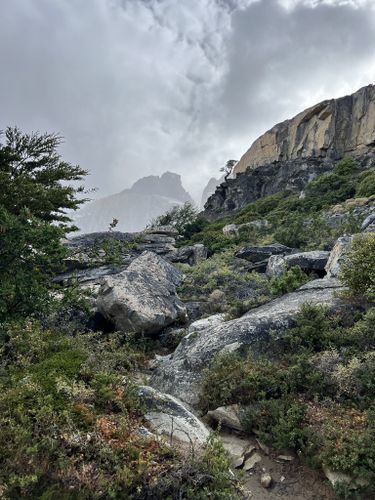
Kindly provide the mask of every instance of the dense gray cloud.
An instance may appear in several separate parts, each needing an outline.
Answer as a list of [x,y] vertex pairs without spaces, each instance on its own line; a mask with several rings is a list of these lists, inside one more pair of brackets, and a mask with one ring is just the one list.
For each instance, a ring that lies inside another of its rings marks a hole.
[[375,14],[373,1],[232,0],[91,0],[14,0],[0,2],[0,128],[13,123],[27,130],[59,131],[65,138],[64,155],[92,171],[88,184],[99,188],[98,195],[122,190],[142,175],[157,174],[171,170],[182,174],[185,185],[196,197],[208,178],[230,157],[239,158],[257,136],[275,123],[322,99],[349,93],[375,80]]

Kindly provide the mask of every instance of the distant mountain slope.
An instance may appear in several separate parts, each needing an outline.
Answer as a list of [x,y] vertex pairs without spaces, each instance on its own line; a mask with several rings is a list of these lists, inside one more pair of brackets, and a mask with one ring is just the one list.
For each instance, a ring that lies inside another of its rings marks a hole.
[[130,189],[125,189],[119,193],[102,198],[89,203],[74,215],[74,222],[80,228],[80,232],[85,233],[107,230],[110,224],[114,218],[119,220],[116,230],[130,232],[141,231],[154,218],[162,214],[174,206],[188,202],[192,202],[192,198],[182,186],[181,178],[178,174],[167,172],[160,176],[150,176],[139,179]]

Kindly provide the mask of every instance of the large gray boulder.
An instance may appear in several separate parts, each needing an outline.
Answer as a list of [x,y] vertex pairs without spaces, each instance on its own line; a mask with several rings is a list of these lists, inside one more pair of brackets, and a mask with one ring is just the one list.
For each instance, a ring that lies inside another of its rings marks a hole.
[[268,262],[266,273],[268,277],[280,276],[288,269],[292,267],[297,266],[306,272],[310,272],[314,271],[320,273],[324,273],[325,266],[330,255],[330,251],[311,251],[307,252],[301,252],[290,255],[281,256],[279,255],[275,255],[271,256]]
[[293,249],[286,246],[278,243],[273,244],[260,246],[250,246],[244,247],[235,253],[236,257],[247,260],[254,263],[260,262],[268,258],[272,255],[285,255],[293,252]]
[[145,386],[141,386],[138,391],[141,403],[145,406],[146,410],[144,417],[151,428],[154,432],[165,437],[171,445],[191,448],[196,449],[205,445],[209,436],[209,432],[205,425],[177,399],[171,395],[160,392],[151,387]]
[[343,302],[335,294],[342,288],[337,280],[320,279],[309,283],[307,286],[250,311],[240,318],[217,325],[184,337],[171,358],[166,362],[161,364],[153,374],[150,384],[158,389],[169,393],[192,405],[197,405],[199,396],[200,386],[203,370],[208,367],[216,354],[227,351],[246,351],[266,348],[270,338],[270,332],[276,332],[281,335],[285,330],[293,325],[297,314],[303,304],[322,304],[333,310],[344,307]]
[[207,248],[202,244],[196,244],[189,246],[184,246],[177,249],[169,258],[170,261],[183,263],[191,265],[195,265],[207,259]]
[[176,289],[182,278],[182,274],[169,263],[159,256],[151,252],[146,251],[133,261],[125,271],[113,276],[107,276],[104,280],[98,294],[97,305],[99,312],[107,319],[113,322],[117,329],[127,332],[144,333],[157,333],[167,326],[173,323],[186,320],[186,308],[177,296]]

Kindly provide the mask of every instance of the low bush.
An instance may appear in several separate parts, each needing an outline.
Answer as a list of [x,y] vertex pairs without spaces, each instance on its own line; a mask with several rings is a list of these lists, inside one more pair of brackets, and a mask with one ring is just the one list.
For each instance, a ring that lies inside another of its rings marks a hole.
[[297,266],[288,269],[280,276],[274,277],[271,279],[269,287],[270,290],[273,295],[278,296],[291,292],[297,289],[310,280],[309,276],[303,272],[301,268]]
[[143,409],[138,398],[137,388],[132,381],[132,370],[143,365],[145,361],[144,353],[115,333],[108,337],[100,333],[70,336],[57,331],[44,329],[36,320],[1,325],[0,346],[0,490],[3,498],[127,498],[131,499],[162,498],[158,494],[162,491],[174,498],[183,491],[185,498],[207,498],[208,492],[215,498],[236,498],[235,485],[229,471],[228,458],[216,439],[211,437],[203,456],[181,458],[161,441],[151,438],[144,438],[138,430],[143,424]]
[[361,296],[371,300],[375,300],[375,233],[369,233],[356,236],[354,239],[347,257],[347,261],[343,264],[340,277],[343,283],[347,286],[352,294]]
[[375,172],[373,171],[367,171],[361,176],[361,180],[357,186],[356,191],[356,196],[359,197],[369,197],[375,195]]

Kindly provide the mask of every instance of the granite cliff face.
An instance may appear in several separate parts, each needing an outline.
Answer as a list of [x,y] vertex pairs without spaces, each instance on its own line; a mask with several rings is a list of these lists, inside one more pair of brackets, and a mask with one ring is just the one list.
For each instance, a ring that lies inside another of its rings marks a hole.
[[375,85],[368,85],[350,96],[324,101],[275,126],[256,140],[240,160],[234,170],[236,177],[220,185],[205,204],[205,217],[215,218],[239,209],[258,198],[286,190],[301,191],[314,177],[332,169],[337,160],[348,155],[357,158],[361,165],[366,166],[371,162],[375,152]]
[[257,139],[239,161],[235,168],[235,173],[243,172],[250,168],[264,165],[271,162],[297,159],[318,158],[327,158],[335,160],[346,155],[361,155],[375,148],[375,85],[371,85],[362,88],[350,96],[324,101],[300,113],[293,118],[278,124]]

